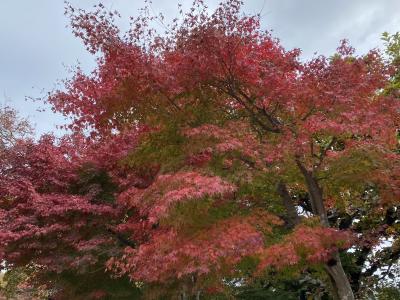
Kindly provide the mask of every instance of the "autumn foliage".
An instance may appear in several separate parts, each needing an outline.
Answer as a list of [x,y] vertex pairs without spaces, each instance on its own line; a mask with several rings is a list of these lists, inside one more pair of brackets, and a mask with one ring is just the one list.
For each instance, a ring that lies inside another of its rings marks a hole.
[[[48,100],[56,111],[72,117],[71,133],[58,141],[48,134],[37,141],[22,138],[1,150],[0,193],[0,257],[8,269],[33,265],[37,280],[50,275],[61,280],[66,273],[89,274],[101,271],[104,276],[130,279],[133,286],[160,284],[195,294],[226,290],[226,278],[240,276],[249,281],[252,276],[239,272],[242,262],[250,259],[255,264],[251,271],[254,276],[265,276],[270,270],[295,269],[300,272],[314,266],[334,267],[341,268],[338,252],[363,242],[372,247],[380,240],[375,236],[382,224],[370,224],[364,227],[339,226],[340,219],[331,218],[337,212],[350,214],[368,207],[363,222],[384,213],[386,208],[399,205],[400,187],[398,137],[400,101],[390,94],[383,93],[394,71],[377,50],[358,57],[344,40],[333,57],[319,56],[305,63],[299,59],[300,49],[287,51],[267,32],[261,31],[258,16],[241,16],[240,1],[232,0],[221,4],[211,16],[201,1],[196,1],[192,10],[168,26],[165,34],[159,35],[146,26],[154,19],[145,9],[139,18],[132,21],[132,29],[123,36],[112,21],[118,14],[106,12],[101,5],[93,13],[67,8],[73,31],[98,58],[96,70],[86,75],[79,68],[63,89],[51,93]],[[112,292],[101,288],[89,291],[92,298],[112,297]],[[62,285],[56,285],[56,294],[62,299],[65,292]],[[333,278],[334,286],[347,279],[345,275],[340,278]],[[363,239],[357,239],[354,232],[363,232]],[[339,289],[339,295],[343,300],[346,292]],[[372,202],[369,197],[372,193],[377,195]],[[302,208],[306,213],[297,215]]]

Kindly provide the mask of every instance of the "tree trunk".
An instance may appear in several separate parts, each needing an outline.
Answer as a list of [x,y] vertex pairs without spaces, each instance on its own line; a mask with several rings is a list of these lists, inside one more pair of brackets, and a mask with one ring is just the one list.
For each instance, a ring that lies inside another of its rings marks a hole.
[[339,254],[335,253],[333,258],[331,262],[329,262],[325,265],[325,269],[329,276],[331,280],[333,290],[336,298],[342,300],[354,300],[353,292],[349,281],[343,269],[340,259]]
[[300,220],[299,216],[297,212],[296,208],[284,182],[280,181],[277,186],[277,193],[281,196],[282,202],[286,210],[286,221],[289,228],[292,228],[299,224]]
[[188,297],[186,291],[183,291],[181,294],[181,295],[180,299],[183,300],[188,300]]
[[305,179],[308,191],[310,198],[311,205],[313,212],[313,214],[319,216],[321,224],[326,227],[330,227],[323,200],[323,194],[322,189],[319,185],[318,182],[315,178],[313,172],[308,171],[302,164],[298,159],[296,162]]
[[[338,253],[336,252],[328,263],[325,264],[325,269],[329,276],[331,280],[332,285],[333,293],[335,297],[341,300],[354,300],[354,295],[349,281],[346,275],[342,266],[340,258]],[[305,179],[308,191],[310,197],[313,214],[319,216],[321,224],[326,227],[330,227],[326,211],[323,200],[322,188],[319,186],[318,181],[315,177],[313,173],[306,169],[300,161],[296,158],[296,162]]]
[[180,300],[187,300],[189,299],[188,294],[188,289],[186,283],[182,288],[181,294],[180,296]]

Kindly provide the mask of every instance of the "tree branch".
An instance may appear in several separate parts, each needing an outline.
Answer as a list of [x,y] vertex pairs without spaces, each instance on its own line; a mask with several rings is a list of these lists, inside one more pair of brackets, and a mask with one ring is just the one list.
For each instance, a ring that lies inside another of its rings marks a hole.
[[123,244],[123,245],[128,246],[132,248],[136,248],[137,246],[138,245],[134,242],[133,242],[126,238],[121,234],[117,232],[110,228],[108,228],[107,231],[114,236],[117,240]]
[[314,214],[319,216],[322,225],[329,227],[329,222],[323,200],[322,190],[318,183],[317,179],[314,177],[313,172],[308,171],[297,156],[295,159],[297,165],[304,177],[310,197],[312,209]]
[[284,206],[286,210],[287,216],[287,223],[289,228],[293,228],[294,227],[301,222],[295,206],[293,202],[293,200],[289,193],[285,184],[281,181],[280,181],[277,186],[277,192],[281,197]]

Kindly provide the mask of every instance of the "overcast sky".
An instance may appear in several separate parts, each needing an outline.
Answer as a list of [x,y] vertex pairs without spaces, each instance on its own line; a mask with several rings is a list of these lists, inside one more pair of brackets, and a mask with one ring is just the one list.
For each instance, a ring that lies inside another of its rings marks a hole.
[[[37,112],[38,108],[47,108],[42,103],[25,101],[25,97],[40,97],[53,88],[58,81],[68,76],[67,67],[76,65],[79,61],[84,70],[90,71],[94,66],[93,58],[86,52],[80,41],[72,35],[70,29],[66,27],[68,20],[63,14],[64,10],[63,0],[0,0],[0,101],[17,109],[34,123],[38,134],[54,130],[55,125],[63,122],[63,117],[57,117],[48,109],[44,112]],[[400,0],[249,0],[245,1],[244,11],[248,13],[257,13],[261,11],[263,28],[273,30],[274,36],[278,37],[286,48],[301,48],[303,60],[312,57],[315,53],[327,55],[332,54],[341,39],[347,38],[359,53],[366,53],[370,48],[381,47],[380,35],[385,31],[392,32],[400,31]],[[102,0],[104,6],[120,11],[123,18],[120,24],[127,29],[129,15],[135,16],[138,10],[143,5],[143,0]],[[153,7],[156,12],[163,12],[168,19],[177,16],[177,0],[153,0]],[[70,0],[75,7],[89,8],[100,1],[87,0],[83,1]],[[205,1],[212,10],[219,1]],[[192,1],[184,0],[179,2],[189,5]]]

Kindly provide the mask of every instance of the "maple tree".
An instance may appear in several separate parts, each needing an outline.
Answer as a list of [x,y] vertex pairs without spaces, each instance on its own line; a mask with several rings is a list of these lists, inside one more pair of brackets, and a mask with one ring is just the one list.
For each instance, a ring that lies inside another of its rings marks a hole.
[[[67,7],[73,31],[97,58],[97,69],[87,76],[78,68],[73,77],[65,82],[65,89],[51,93],[48,99],[54,110],[73,117],[69,128],[74,132],[59,140],[47,134],[39,140],[19,139],[1,153],[0,256],[7,268],[29,267],[35,275],[36,285],[46,282],[60,299],[116,297],[106,286],[98,285],[87,291],[72,291],[79,278],[87,277],[99,282],[113,282],[109,274],[132,282],[129,294],[144,286],[177,289],[183,298],[228,292],[233,288],[228,280],[240,278],[240,285],[247,285],[274,272],[288,272],[293,276],[311,273],[324,281],[332,296],[341,299],[353,299],[363,277],[370,276],[380,267],[379,260],[367,269],[343,270],[342,259],[350,256],[363,266],[382,237],[393,237],[398,246],[399,229],[396,223],[400,192],[400,172],[397,130],[400,120],[400,103],[393,92],[386,92],[396,73],[395,64],[385,61],[377,50],[358,57],[344,40],[333,57],[319,56],[307,62],[300,61],[298,48],[287,52],[269,33],[260,29],[259,16],[241,16],[241,1],[231,0],[223,3],[211,15],[202,1],[195,1],[192,9],[167,26],[165,34],[159,35],[149,27],[152,20],[163,21],[144,8],[140,17],[132,20],[132,29],[123,36],[114,22],[117,13],[106,11],[101,4],[93,13]],[[394,260],[399,251],[393,247],[389,257]],[[355,254],[342,252],[352,246]]]

